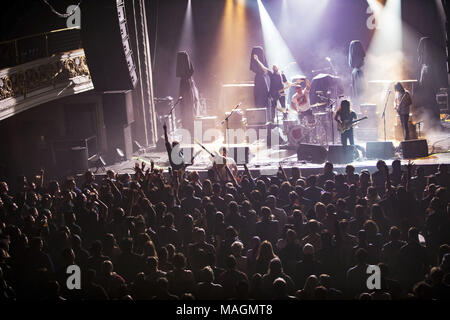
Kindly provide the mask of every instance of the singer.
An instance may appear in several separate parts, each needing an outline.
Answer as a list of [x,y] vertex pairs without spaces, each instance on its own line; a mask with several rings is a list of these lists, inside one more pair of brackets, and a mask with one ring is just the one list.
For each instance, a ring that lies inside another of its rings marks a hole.
[[269,95],[271,102],[269,112],[269,120],[274,122],[278,100],[280,102],[282,109],[286,109],[285,95],[280,93],[284,87],[287,83],[287,79],[285,75],[280,71],[277,65],[273,65],[271,70],[267,67],[259,60],[258,55],[255,54],[253,57],[264,73],[269,75],[270,79]]

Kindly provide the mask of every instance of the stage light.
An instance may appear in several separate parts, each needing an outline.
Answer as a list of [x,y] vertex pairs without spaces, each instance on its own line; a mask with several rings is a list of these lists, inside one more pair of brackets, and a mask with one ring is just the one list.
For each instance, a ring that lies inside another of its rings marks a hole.
[[[215,43],[212,42],[213,52],[208,69],[209,73],[214,76],[217,81],[208,83],[208,92],[213,92],[218,90],[221,84],[230,83],[238,83],[249,79],[249,57],[251,46],[248,39],[247,14],[247,0],[226,0],[222,17],[219,26]],[[232,106],[223,106],[227,108]]]
[[[389,94],[389,90],[393,90],[393,86],[394,82],[405,79],[404,65],[403,40],[403,27],[401,13],[401,0],[387,0],[384,6],[378,1],[374,0],[366,0],[375,16],[376,28],[366,54],[365,75],[370,84],[365,95],[366,99],[370,100],[377,104],[379,112],[382,112],[386,102],[389,107],[387,108],[386,117],[388,132],[388,136],[393,134],[393,132],[389,132],[389,128],[394,128],[396,121],[395,111],[392,109],[394,94]],[[379,82],[369,82],[375,80]]]
[[184,19],[183,23],[182,32],[178,46],[178,51],[187,51],[195,65],[195,55],[194,51],[195,47],[194,45],[195,41],[195,36],[193,28],[192,9],[191,0],[188,0]]
[[285,71],[286,75],[289,79],[297,75],[302,73],[291,52],[283,38],[270,17],[261,0],[257,0],[261,23],[264,42],[265,53],[269,64],[269,69],[275,63],[281,70]]

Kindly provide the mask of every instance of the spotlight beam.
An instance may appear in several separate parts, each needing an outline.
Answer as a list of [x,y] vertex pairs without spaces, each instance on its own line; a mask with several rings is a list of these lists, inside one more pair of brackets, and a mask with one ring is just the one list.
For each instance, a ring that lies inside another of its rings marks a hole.
[[[290,78],[297,74],[302,74],[302,72],[298,66],[298,65],[286,43],[270,17],[261,0],[257,0],[263,35],[266,56],[270,64],[277,64],[282,71],[285,71],[286,76]],[[287,68],[289,66],[289,71],[283,69]],[[267,67],[271,68],[271,65]]]

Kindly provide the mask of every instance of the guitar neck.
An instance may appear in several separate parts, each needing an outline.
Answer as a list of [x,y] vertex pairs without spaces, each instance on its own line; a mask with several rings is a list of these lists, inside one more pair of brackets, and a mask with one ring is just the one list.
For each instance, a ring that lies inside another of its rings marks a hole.
[[352,124],[356,123],[363,120],[367,119],[367,117],[362,117],[364,118],[357,119],[353,121],[352,120]]
[[199,142],[196,140],[194,141],[204,150],[214,158],[215,158],[215,155],[211,152],[204,146]]

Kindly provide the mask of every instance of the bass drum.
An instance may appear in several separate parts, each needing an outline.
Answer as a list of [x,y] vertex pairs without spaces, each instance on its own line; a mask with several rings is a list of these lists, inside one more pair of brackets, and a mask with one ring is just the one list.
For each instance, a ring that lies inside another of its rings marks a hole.
[[288,133],[288,139],[289,145],[297,145],[305,140],[305,136],[304,132],[305,130],[303,126],[300,125],[290,126]]

